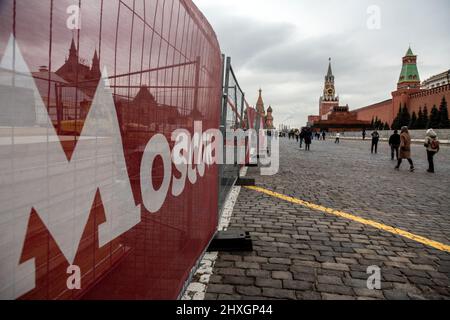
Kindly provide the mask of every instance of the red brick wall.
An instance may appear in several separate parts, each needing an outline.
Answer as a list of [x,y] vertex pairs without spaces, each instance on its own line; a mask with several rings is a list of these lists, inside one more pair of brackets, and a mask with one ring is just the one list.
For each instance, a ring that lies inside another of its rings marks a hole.
[[410,94],[407,90],[396,91],[392,93],[393,99],[382,102],[376,104],[352,111],[352,112],[357,114],[358,120],[369,121],[376,117],[384,122],[392,123],[398,112],[400,105],[407,105],[410,113],[414,112],[418,113],[420,107],[428,106],[428,112],[430,112],[434,104],[439,108],[443,96],[445,96],[448,103],[450,103],[450,85],[446,85],[441,87]]
[[364,121],[370,121],[376,117],[384,122],[389,122],[389,123],[393,120],[392,117],[392,100],[388,100],[373,105],[352,111],[352,112],[357,114],[357,119]]
[[447,85],[436,88],[432,89],[416,94],[411,95],[409,100],[408,107],[411,114],[414,110],[417,114],[420,107],[427,105],[429,113],[435,104],[439,108],[443,97],[444,95],[448,103],[450,103],[450,85]]

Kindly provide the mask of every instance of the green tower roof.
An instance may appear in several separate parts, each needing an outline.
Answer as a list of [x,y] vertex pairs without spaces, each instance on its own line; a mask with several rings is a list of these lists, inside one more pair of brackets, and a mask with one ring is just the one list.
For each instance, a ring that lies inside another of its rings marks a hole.
[[406,54],[406,57],[410,57],[415,56],[412,51],[411,47],[410,46]]
[[[409,62],[404,62],[403,64],[401,73],[399,79],[399,83],[412,82],[420,82],[420,77],[415,59],[408,59],[415,62],[413,63]],[[416,57],[412,51],[412,50],[409,46],[409,48],[406,54],[405,58],[410,57],[414,58]]]

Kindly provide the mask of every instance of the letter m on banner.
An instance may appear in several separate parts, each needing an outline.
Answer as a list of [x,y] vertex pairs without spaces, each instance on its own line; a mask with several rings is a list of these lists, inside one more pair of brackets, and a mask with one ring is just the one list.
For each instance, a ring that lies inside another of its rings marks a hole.
[[[0,105],[0,116],[8,114],[10,124],[10,135],[0,137],[1,158],[0,201],[0,282],[0,299],[12,299],[17,298],[35,288],[36,267],[34,258],[21,263],[21,259],[30,213],[34,209],[55,241],[68,263],[72,265],[78,250],[83,232],[87,223],[97,191],[100,193],[105,211],[106,221],[98,227],[99,247],[104,246],[140,222],[140,208],[134,200],[125,161],[121,135],[113,98],[107,80],[100,80],[94,99],[72,157],[68,160],[49,117],[45,106],[27,65],[13,36],[11,36],[5,53],[0,63],[0,81],[1,95],[4,100]],[[44,135],[19,136],[13,126],[26,110],[32,110],[29,105],[35,105],[36,119],[45,114]],[[102,78],[107,79],[106,70]],[[33,93],[27,97],[24,92]],[[7,110],[14,110],[13,114]]]

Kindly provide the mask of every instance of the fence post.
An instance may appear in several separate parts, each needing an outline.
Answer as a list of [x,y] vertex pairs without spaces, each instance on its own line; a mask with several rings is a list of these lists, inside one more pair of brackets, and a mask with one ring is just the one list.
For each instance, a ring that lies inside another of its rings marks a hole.
[[198,110],[198,94],[199,90],[200,72],[200,58],[201,57],[197,56],[195,64],[195,72],[194,93],[193,110]]

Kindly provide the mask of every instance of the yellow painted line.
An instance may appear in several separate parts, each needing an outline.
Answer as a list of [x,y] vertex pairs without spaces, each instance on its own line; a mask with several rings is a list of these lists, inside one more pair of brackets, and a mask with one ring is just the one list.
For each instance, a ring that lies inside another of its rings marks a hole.
[[271,196],[291,203],[297,204],[310,209],[330,214],[356,222],[376,228],[417,242],[445,252],[450,252],[450,246],[409,232],[393,227],[367,219],[362,218],[348,213],[336,210],[291,197],[259,187],[248,186],[247,189]]

